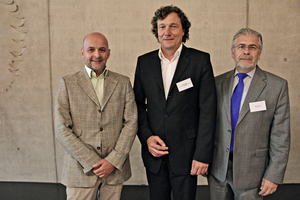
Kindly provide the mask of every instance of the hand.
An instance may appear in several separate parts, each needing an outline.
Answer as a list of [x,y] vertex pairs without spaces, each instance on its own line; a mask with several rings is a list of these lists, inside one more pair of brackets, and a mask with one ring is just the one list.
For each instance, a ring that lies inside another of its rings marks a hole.
[[207,177],[208,173],[208,170],[209,164],[204,163],[194,160],[192,162],[192,168],[190,174],[193,175],[201,175],[205,177]]
[[168,154],[170,152],[166,151],[168,150],[168,146],[167,148],[166,145],[158,136],[152,136],[148,138],[147,143],[149,152],[155,157],[160,157]]
[[278,184],[275,183],[268,180],[264,178],[263,178],[261,186],[260,190],[261,188],[261,190],[259,194],[259,195],[264,196],[265,196],[269,195],[273,193],[277,190]]
[[101,160],[94,164],[93,167],[94,168],[93,171],[97,176],[101,178],[106,177],[111,174],[114,170],[115,169],[114,166],[105,159],[101,159]]

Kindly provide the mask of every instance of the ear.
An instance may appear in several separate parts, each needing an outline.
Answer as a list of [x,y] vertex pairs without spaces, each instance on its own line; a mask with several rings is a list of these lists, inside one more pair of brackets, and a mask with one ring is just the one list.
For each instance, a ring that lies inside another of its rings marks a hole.
[[110,49],[108,49],[108,57],[107,60],[110,56]]
[[231,48],[231,55],[234,60],[234,50],[235,49]]
[[84,57],[84,51],[82,47],[81,51],[81,55],[83,59]]
[[258,60],[260,60],[260,58],[262,51],[260,50],[259,49]]

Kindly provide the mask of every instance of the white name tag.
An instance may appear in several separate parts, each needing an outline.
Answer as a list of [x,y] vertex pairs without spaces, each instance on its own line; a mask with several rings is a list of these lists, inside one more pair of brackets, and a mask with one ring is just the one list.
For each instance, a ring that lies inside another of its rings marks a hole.
[[179,91],[180,92],[193,87],[193,84],[190,78],[187,79],[182,81],[181,81],[177,83],[176,84]]
[[264,101],[261,101],[249,103],[250,111],[251,112],[256,112],[263,111],[267,110],[266,105],[265,99]]

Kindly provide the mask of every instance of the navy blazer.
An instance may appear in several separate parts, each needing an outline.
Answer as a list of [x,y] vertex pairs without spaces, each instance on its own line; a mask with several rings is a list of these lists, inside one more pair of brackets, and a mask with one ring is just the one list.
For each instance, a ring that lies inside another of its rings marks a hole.
[[[160,168],[162,157],[156,158],[149,153],[146,141],[150,136],[157,135],[164,141],[169,148],[169,155],[167,155],[170,163],[172,172],[178,175],[185,175],[190,173],[192,160],[196,160],[205,163],[210,163],[212,159],[213,144],[215,127],[216,99],[215,82],[209,54],[204,52],[183,46],[182,50],[170,88],[167,101],[165,95],[163,84],[160,59],[158,55],[158,50],[143,55],[138,58],[135,76],[134,87],[135,96],[138,108],[139,125],[138,136],[142,145],[142,157],[146,168],[153,173],[157,173]],[[191,78],[193,87],[180,92],[175,83]]]

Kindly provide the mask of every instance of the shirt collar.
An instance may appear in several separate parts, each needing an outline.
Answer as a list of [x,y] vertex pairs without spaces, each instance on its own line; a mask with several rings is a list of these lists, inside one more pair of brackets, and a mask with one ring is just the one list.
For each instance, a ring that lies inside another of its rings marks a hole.
[[106,69],[104,70],[102,74],[98,77],[96,77],[96,73],[91,69],[85,65],[85,68],[88,75],[90,79],[93,78],[99,78],[100,77],[105,78],[107,75],[108,70]]
[[[254,68],[249,72],[246,74],[250,77],[253,78],[256,70],[256,67]],[[237,70],[238,69],[235,69],[235,75],[234,76],[238,75],[236,74],[239,73]]]
[[[178,57],[180,56],[183,46],[182,42],[180,46],[176,51],[174,57],[171,61],[172,61]],[[161,46],[159,49],[158,55],[161,60],[167,60],[164,55],[161,49]]]

